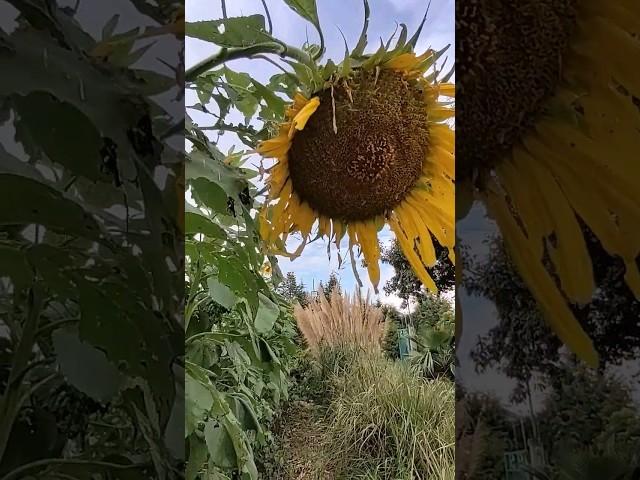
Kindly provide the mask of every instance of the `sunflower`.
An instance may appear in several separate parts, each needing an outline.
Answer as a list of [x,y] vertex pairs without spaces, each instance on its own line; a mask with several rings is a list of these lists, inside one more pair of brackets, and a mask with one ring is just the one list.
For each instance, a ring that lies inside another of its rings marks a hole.
[[[276,159],[267,179],[268,198],[260,214],[261,237],[280,254],[298,257],[309,241],[325,238],[339,250],[344,238],[356,277],[354,247],[363,255],[370,279],[376,292],[380,277],[380,251],[377,234],[386,224],[390,226],[417,276],[426,288],[435,291],[437,287],[426,269],[437,261],[433,239],[449,250],[451,261],[454,256],[454,132],[446,121],[454,116],[453,100],[443,101],[443,97],[454,98],[454,84],[436,80],[435,62],[442,53],[430,49],[419,56],[405,43],[391,51],[381,51],[359,62],[350,57],[344,63],[356,65],[345,75],[340,67],[323,81],[323,86],[310,95],[296,94],[276,135],[258,146],[257,150],[263,157]],[[303,238],[300,245],[292,254],[283,250],[287,238],[295,231]]]
[[[640,60],[640,3],[633,0],[523,0],[519,2],[475,0],[456,3],[457,36],[460,40],[457,68],[459,74],[458,93],[463,102],[457,120],[462,133],[458,145],[458,189],[473,189],[497,223],[513,263],[539,305],[551,328],[572,351],[592,366],[598,363],[597,351],[572,312],[571,306],[589,303],[596,287],[591,259],[584,233],[587,228],[597,237],[606,251],[625,262],[627,286],[640,298],[640,277],[637,260],[640,249],[640,210],[636,182],[640,175],[639,149],[640,145],[640,77],[632,70]],[[469,203],[459,210],[461,218],[468,212]]]

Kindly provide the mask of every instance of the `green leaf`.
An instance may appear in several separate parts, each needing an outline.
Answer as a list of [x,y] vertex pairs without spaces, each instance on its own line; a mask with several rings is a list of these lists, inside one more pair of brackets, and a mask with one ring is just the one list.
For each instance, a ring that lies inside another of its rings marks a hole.
[[216,213],[227,214],[227,195],[222,187],[216,183],[202,177],[191,180],[190,184],[192,189],[193,197],[197,204],[207,207]]
[[214,401],[212,391],[200,381],[192,376],[188,368],[185,379],[185,419],[186,423],[185,430],[185,438],[198,428],[198,423],[202,421],[207,413],[212,409]]
[[129,70],[133,73],[138,82],[138,86],[142,94],[151,96],[161,94],[175,86],[176,82],[175,78],[157,73],[149,70],[129,68]]
[[280,92],[285,94],[292,100],[298,88],[299,83],[297,77],[292,74],[283,74],[277,74],[271,77],[267,88],[272,91],[276,92]]
[[[34,143],[45,152],[52,161],[69,169],[73,174],[80,175],[92,180],[105,180],[104,176],[100,169],[102,162],[100,151],[102,147],[102,137],[90,119],[70,103],[62,102],[52,95],[46,92],[35,92],[23,97],[15,96],[14,103],[19,116],[16,122],[16,128],[19,138],[28,143]],[[73,139],[73,141],[66,141],[62,139]],[[53,117],[56,121],[52,122]]]
[[245,117],[245,123],[249,124],[248,123],[255,114],[258,108],[259,101],[252,95],[244,95],[242,98],[235,102],[235,106]]
[[66,197],[65,194],[46,184],[21,176],[3,173],[3,167],[0,165],[0,188],[3,204],[12,207],[0,209],[0,225],[12,224],[16,225],[37,224],[43,225],[49,229],[69,235],[101,241],[102,237],[102,230],[91,213],[85,210],[83,206],[71,199]]
[[16,293],[29,286],[33,279],[33,273],[26,259],[24,252],[17,247],[0,245],[0,277],[8,276],[12,280]]
[[278,305],[276,304],[263,294],[259,292],[259,306],[254,323],[257,332],[263,334],[268,333],[273,327],[279,316],[280,312]]
[[188,210],[185,214],[185,234],[196,234],[200,233],[212,238],[221,239],[226,239],[226,232],[221,227],[202,215]]
[[337,66],[335,64],[332,60],[328,60],[328,61],[324,67],[323,70],[322,76],[326,79],[330,78],[333,74],[335,74],[337,70]]
[[[175,394],[173,377],[167,374],[173,362],[172,351],[168,348],[167,339],[170,335],[168,322],[141,299],[132,283],[117,282],[112,279],[92,280],[79,275],[74,278],[76,284],[81,313],[80,326],[80,337],[92,345],[104,351],[111,362],[117,365],[122,373],[143,378],[154,387],[154,393],[160,397],[171,400]],[[132,260],[123,258],[122,262]]]
[[271,90],[255,80],[253,80],[253,85],[256,89],[256,93],[262,97],[265,101],[270,110],[273,112],[276,118],[283,118],[285,111],[285,102],[281,98],[274,94]]
[[367,32],[369,24],[370,8],[368,0],[363,0],[364,8],[364,23],[362,31],[357,44],[353,51],[352,56],[354,58],[358,58],[364,54],[365,49],[367,45]]
[[211,156],[200,151],[193,151],[187,155],[188,160],[185,167],[187,179],[205,178],[219,185],[226,193],[229,197],[237,197],[240,192],[245,188],[246,182],[238,171],[227,166],[221,161],[213,159]]
[[315,26],[319,33],[321,33],[320,26],[317,9],[316,0],[284,0],[287,5],[299,15],[311,23]]
[[238,461],[233,441],[226,427],[220,424],[215,420],[209,420],[205,426],[204,435],[211,460],[216,466],[229,469],[237,467]]
[[284,62],[290,65],[294,70],[298,79],[302,85],[305,88],[303,93],[308,96],[313,92],[317,90],[320,86],[316,80],[316,76],[320,76],[313,73],[315,72],[307,65],[297,62],[292,61],[284,60]]
[[238,247],[231,256],[224,258],[218,258],[217,262],[217,266],[219,270],[218,276],[218,280],[232,290],[239,297],[244,297],[252,308],[253,312],[257,311],[258,305],[257,284],[255,274],[248,269],[249,262],[247,253],[245,249]]
[[427,18],[430,6],[430,2],[429,2],[422,20],[419,26],[414,34],[408,42],[408,46],[409,44],[413,49],[416,46],[422,30]]
[[60,329],[53,332],[52,339],[58,362],[62,373],[71,385],[95,400],[107,404],[118,392],[123,383],[123,378],[118,371],[115,365],[111,364],[103,352],[80,340],[78,333],[75,329]]
[[110,19],[104,26],[102,30],[102,34],[101,39],[104,40],[109,39],[113,34],[118,23],[120,16],[119,14],[114,14]]
[[228,309],[233,308],[236,302],[236,297],[232,290],[225,285],[221,283],[214,277],[207,278],[207,284],[209,289],[209,293],[211,297],[215,302]]
[[233,17],[225,19],[195,22],[187,22],[185,25],[185,34],[190,37],[214,43],[223,47],[245,47],[261,43],[265,43],[274,42],[275,40],[265,29],[265,18],[261,15],[252,15],[241,17]]
[[241,429],[236,419],[231,414],[222,420],[233,442],[238,462],[238,467],[241,473],[247,473],[242,477],[251,480],[258,480],[258,474],[253,455],[253,453],[248,444],[247,438],[245,434]]
[[242,93],[249,88],[252,82],[251,76],[246,73],[242,72],[236,72],[232,70],[225,66],[223,69],[225,77],[229,85],[235,90],[239,93]]
[[195,480],[206,461],[208,456],[208,451],[206,443],[201,441],[196,435],[191,435],[189,438],[189,457],[186,465],[185,478],[187,480]]
[[226,399],[229,406],[237,419],[244,430],[253,430],[258,434],[262,434],[262,429],[260,425],[255,411],[246,394],[237,393],[235,394],[229,394]]

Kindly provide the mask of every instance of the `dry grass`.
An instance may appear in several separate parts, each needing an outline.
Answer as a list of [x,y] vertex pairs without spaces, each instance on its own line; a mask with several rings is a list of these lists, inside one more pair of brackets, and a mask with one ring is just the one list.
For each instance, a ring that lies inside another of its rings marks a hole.
[[342,294],[334,289],[329,302],[321,290],[317,299],[312,300],[308,306],[304,308],[298,305],[294,309],[294,313],[298,326],[304,337],[310,350],[317,356],[323,346],[331,347],[350,346],[359,347],[368,352],[375,352],[380,351],[387,327],[382,310],[371,304],[369,295],[364,299],[357,293],[351,296]]

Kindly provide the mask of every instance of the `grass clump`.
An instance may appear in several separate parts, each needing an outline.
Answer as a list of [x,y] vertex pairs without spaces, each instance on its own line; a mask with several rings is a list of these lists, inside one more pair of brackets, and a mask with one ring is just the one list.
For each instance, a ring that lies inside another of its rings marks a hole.
[[362,355],[355,361],[350,369],[342,375],[334,377],[333,399],[326,414],[329,419],[324,448],[328,458],[332,459],[333,469],[339,478],[349,479],[364,478],[392,480],[453,479],[455,463],[455,410],[454,385],[450,381],[442,379],[426,381],[418,377],[403,363],[386,360],[380,355]]
[[319,355],[323,347],[340,347],[344,346],[360,348],[369,352],[380,351],[387,326],[382,309],[372,305],[368,296],[363,299],[357,291],[351,296],[341,294],[338,290],[334,290],[328,299],[322,292],[305,307],[298,305],[294,308],[294,313],[298,326],[304,337],[310,351],[315,355]]

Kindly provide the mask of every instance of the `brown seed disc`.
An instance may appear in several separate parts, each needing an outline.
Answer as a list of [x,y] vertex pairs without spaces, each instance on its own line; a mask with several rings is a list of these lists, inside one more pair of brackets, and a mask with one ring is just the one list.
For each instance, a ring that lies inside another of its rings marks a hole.
[[550,98],[560,80],[562,57],[566,50],[575,25],[576,7],[579,0],[467,0],[456,2],[456,39],[457,110],[456,121],[457,136],[456,151],[457,178],[462,179],[470,175],[474,168],[490,167],[517,142],[543,111],[544,102]]
[[404,79],[400,73],[382,70],[376,79],[375,72],[360,72],[346,85],[341,81],[333,87],[333,102],[331,87],[318,93],[320,105],[301,132],[296,132],[289,154],[289,166],[293,190],[316,211],[328,217],[349,221],[368,220],[397,206],[405,197],[421,174],[422,166],[428,147],[427,114],[422,94],[416,81]]

